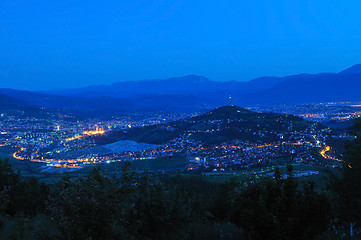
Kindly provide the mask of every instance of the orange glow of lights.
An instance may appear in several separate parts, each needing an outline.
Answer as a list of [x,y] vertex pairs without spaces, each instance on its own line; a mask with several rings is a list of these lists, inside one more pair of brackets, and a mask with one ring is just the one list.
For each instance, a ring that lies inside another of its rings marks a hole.
[[18,155],[20,152],[25,150],[25,148],[21,147],[22,148],[18,151],[14,153],[13,154],[12,156],[16,159],[20,160],[24,160],[25,158],[18,156]]
[[101,135],[105,133],[105,130],[100,130],[100,129],[98,130],[93,130],[87,131],[83,131],[83,135],[77,135],[73,137],[64,139],[64,141],[71,141],[82,138],[86,136],[99,135]]
[[101,135],[105,133],[105,132],[106,131],[102,130],[98,129],[100,130],[86,131],[85,132],[84,130],[83,135],[91,136],[92,135]]
[[320,153],[323,158],[331,160],[340,161],[339,159],[332,157],[326,154],[328,152],[332,149],[331,148],[330,146],[326,145],[324,149],[322,149]]
[[70,138],[63,139],[66,141],[71,141],[82,138],[84,136],[82,135],[78,135]]

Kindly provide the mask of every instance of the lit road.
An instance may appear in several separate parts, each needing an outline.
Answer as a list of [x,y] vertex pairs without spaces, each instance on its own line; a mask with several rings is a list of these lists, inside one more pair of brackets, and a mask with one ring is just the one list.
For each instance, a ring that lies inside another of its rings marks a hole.
[[106,132],[103,130],[96,130],[92,131],[85,131],[84,130],[83,135],[77,135],[73,137],[65,139],[62,140],[64,141],[71,141],[82,138],[88,136],[98,135],[102,135]]
[[327,145],[325,145],[324,149],[321,150],[320,153],[323,158],[331,160],[340,161],[339,159],[332,157],[328,155],[327,156],[327,152],[331,151],[331,147]]

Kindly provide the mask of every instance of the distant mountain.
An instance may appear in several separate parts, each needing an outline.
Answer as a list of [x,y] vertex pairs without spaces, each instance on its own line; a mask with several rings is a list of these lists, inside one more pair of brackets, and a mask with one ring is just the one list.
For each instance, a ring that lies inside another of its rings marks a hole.
[[259,91],[257,93],[245,94],[238,94],[235,98],[235,103],[250,105],[255,104],[301,104],[327,102],[357,101],[361,101],[361,65],[356,65],[339,73],[307,74],[297,75],[289,77],[284,77],[281,82],[267,89]]
[[128,139],[140,142],[163,144],[170,140],[184,138],[199,141],[206,145],[213,144],[219,144],[226,141],[230,141],[235,139],[239,139],[245,142],[255,143],[260,142],[269,142],[280,141],[280,134],[286,135],[292,131],[304,131],[311,128],[312,123],[301,118],[291,115],[285,115],[273,113],[257,113],[235,106],[224,106],[199,116],[180,120],[164,124],[130,129],[125,132],[119,132],[114,135],[120,139]]
[[165,79],[119,82],[108,85],[91,86],[84,88],[59,90],[44,92],[34,92],[9,89],[0,89],[0,93],[9,96],[38,107],[71,111],[77,113],[91,113],[95,115],[122,112],[146,111],[151,112],[157,111],[178,112],[203,111],[212,109],[227,104],[231,94],[233,103],[242,106],[278,104],[302,104],[326,102],[353,101],[361,101],[361,64],[351,67],[339,73],[301,74],[283,77],[265,77],[257,78],[247,82],[240,82],[236,81],[224,82],[212,81],[205,77],[194,75]]
[[190,75],[188,76],[166,79],[160,79],[137,81],[120,82],[109,85],[92,86],[84,88],[44,92],[35,92],[10,89],[0,89],[0,93],[4,94],[40,107],[45,107],[51,109],[55,109],[66,110],[78,113],[85,112],[91,112],[95,114],[135,111],[144,111],[153,112],[157,111],[180,112],[200,111],[209,110],[227,103],[230,94],[234,94],[255,92],[257,88],[261,89],[265,88],[271,84],[269,78],[264,78],[257,79],[248,83],[232,81],[233,82],[220,82],[212,81],[202,76]]
[[279,82],[277,78],[267,78],[269,77],[260,78],[247,82],[230,81],[226,82],[212,81],[205,77],[194,75],[187,76],[164,79],[158,79],[135,81],[127,81],[114,83],[110,85],[101,85],[75,89],[69,89],[52,91],[47,93],[62,95],[82,97],[87,97],[89,98],[103,96],[118,98],[131,98],[142,97],[145,95],[190,95],[202,97],[207,96],[209,97],[209,93],[221,94],[222,97],[226,97],[230,94],[235,93],[248,93],[251,91],[261,90],[274,85]]
[[[357,64],[339,73],[303,74],[281,77],[265,77],[257,78],[247,82],[229,81],[231,82],[222,82],[212,81],[207,78],[202,76],[192,75],[174,78],[119,82],[109,85],[92,86],[84,88],[54,91],[53,93],[74,97],[88,98],[107,97],[123,99],[132,99],[152,96],[153,100],[163,95],[170,96],[180,96],[195,97],[199,99],[203,102],[209,102],[208,106],[217,106],[226,104],[228,96],[231,95],[235,104],[244,106],[258,104],[299,104],[314,103],[336,101],[361,101],[361,64]],[[166,102],[159,102],[159,106]],[[181,106],[181,108],[186,108],[186,106]]]
[[196,96],[188,95],[185,96],[181,95],[148,95],[150,96],[145,96],[132,100],[140,107],[141,105],[142,110],[151,112],[156,111],[177,112],[181,112],[200,111],[209,110],[221,105],[218,101],[210,99],[201,98]]
[[40,108],[28,103],[24,102],[12,97],[2,94],[0,94],[0,111],[4,112],[13,111],[32,111],[32,112],[41,110],[40,109]]
[[353,133],[360,132],[361,128],[361,118],[355,118],[357,119],[353,119],[345,121],[336,121],[334,120],[324,123],[323,124],[331,128],[337,129],[341,129],[341,130]]
[[345,70],[340,72],[339,74],[361,74],[361,64],[357,64]]
[[217,104],[211,101],[192,96],[172,95],[165,95],[155,96],[153,95],[136,98],[121,99],[109,97],[83,98],[79,97],[53,95],[28,91],[9,89],[0,89],[0,94],[24,104],[31,106],[40,108],[41,107],[51,110],[57,110],[68,111],[74,114],[88,115],[92,114],[100,116],[104,114],[114,114],[118,112],[133,112],[137,111],[150,112],[156,112],[160,111],[171,112],[177,112],[200,111],[214,108]]

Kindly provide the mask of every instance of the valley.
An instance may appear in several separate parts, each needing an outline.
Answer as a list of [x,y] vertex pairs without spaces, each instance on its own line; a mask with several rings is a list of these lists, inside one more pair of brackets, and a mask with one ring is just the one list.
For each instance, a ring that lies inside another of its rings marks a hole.
[[[60,118],[55,121],[51,119],[23,119],[19,121],[20,125],[15,124],[14,118],[8,115],[2,115],[2,126],[6,126],[0,136],[1,145],[0,150],[7,149],[7,156],[18,162],[14,165],[23,170],[21,163],[36,163],[35,167],[30,170],[29,175],[42,176],[46,179],[56,178],[64,172],[76,176],[86,173],[93,166],[98,165],[116,174],[123,162],[130,161],[134,164],[134,169],[141,172],[147,169],[152,172],[160,172],[192,174],[207,176],[232,176],[248,172],[252,175],[255,169],[267,169],[272,172],[275,166],[283,166],[289,163],[301,165],[301,169],[317,168],[330,169],[341,167],[342,152],[337,145],[331,145],[329,139],[339,139],[343,142],[346,136],[353,138],[346,132],[341,134],[339,130],[332,129],[317,122],[311,122],[299,117],[275,113],[259,113],[235,106],[230,105],[221,107],[203,114],[193,113],[188,116],[173,114],[164,115],[164,123],[150,120],[159,118],[152,115],[136,116],[137,120],[117,117],[106,120],[95,119],[75,120],[71,118]],[[175,166],[172,159],[177,159]],[[14,125],[9,125],[10,120]]]

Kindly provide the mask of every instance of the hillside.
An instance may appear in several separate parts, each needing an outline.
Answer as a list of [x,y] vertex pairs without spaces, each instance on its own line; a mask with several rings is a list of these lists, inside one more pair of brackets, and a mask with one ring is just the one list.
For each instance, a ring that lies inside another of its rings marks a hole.
[[[144,112],[171,111],[178,112],[201,111],[205,109],[211,109],[219,105],[216,101],[208,100],[193,96],[173,95],[147,95],[142,97],[136,98],[122,99],[110,97],[99,97],[87,98],[67,96],[56,95],[27,91],[12,89],[0,89],[0,94],[27,105],[40,108],[43,107],[53,110],[59,110],[68,111],[74,114],[90,114],[95,115],[114,114],[120,112]],[[18,104],[19,108],[22,104]]]
[[357,119],[353,119],[346,121],[339,122],[335,121],[331,121],[324,124],[327,126],[335,129],[341,130],[341,132],[346,132],[351,134],[352,135],[357,135],[361,134],[361,118],[355,118]]
[[4,112],[13,111],[20,111],[35,112],[40,110],[41,109],[33,105],[19,100],[3,94],[0,94],[0,111]]
[[352,66],[351,67],[340,72],[340,74],[361,74],[361,64],[357,64]]
[[113,114],[119,112],[155,112],[159,111],[172,112],[192,112],[209,110],[227,104],[229,95],[232,96],[233,103],[242,106],[285,104],[302,104],[326,102],[356,102],[361,101],[360,91],[361,87],[361,65],[356,65],[338,73],[301,74],[283,77],[265,77],[257,78],[247,82],[240,82],[236,81],[222,82],[213,81],[203,76],[192,75],[174,78],[119,82],[108,85],[91,86],[84,88],[59,90],[40,93],[40,92],[23,91],[12,89],[0,89],[0,94],[6,95],[34,106],[71,111],[78,114],[84,113],[96,115]]
[[[136,81],[128,81],[118,82],[108,85],[91,86],[83,88],[52,91],[51,93],[68,96],[85,98],[104,97],[120,98],[124,99],[137,98],[141,98],[145,96],[178,96],[197,97],[203,102],[209,102],[211,106],[217,106],[225,104],[227,96],[232,95],[235,104],[246,106],[258,104],[300,104],[336,101],[361,101],[359,91],[361,88],[361,65],[359,64],[338,73],[300,74],[282,77],[261,77],[246,82],[234,81],[222,82],[218,81],[214,81],[202,76],[193,75],[164,79],[156,79]],[[171,101],[176,102],[175,98],[169,98]],[[162,106],[163,102],[158,102],[158,106]],[[182,106],[182,108],[187,108],[187,106]],[[183,105],[180,101],[179,106]]]
[[154,79],[135,81],[128,81],[118,82],[108,85],[91,86],[83,88],[58,90],[48,92],[50,93],[60,95],[84,97],[88,98],[93,97],[99,97],[104,96],[118,98],[135,98],[147,95],[196,95],[204,97],[206,93],[225,93],[227,97],[229,95],[227,94],[239,92],[245,93],[251,90],[258,90],[265,89],[278,83],[277,79],[271,78],[259,78],[248,82],[230,81],[227,82],[213,81],[203,76],[193,75],[186,76],[163,79]]
[[260,142],[262,143],[267,142],[279,141],[281,135],[292,134],[293,131],[304,131],[312,129],[312,123],[301,118],[291,115],[284,115],[273,113],[257,113],[235,106],[224,106],[199,116],[159,125],[131,129],[126,132],[118,132],[117,136],[123,139],[129,139],[141,142],[160,144],[179,138],[184,138],[202,142],[207,145],[212,144],[219,144],[223,142],[238,139],[245,142],[255,143]]
[[298,75],[291,77],[285,77],[283,81],[267,89],[258,92],[245,95],[241,94],[238,95],[238,101],[244,104],[300,104],[326,102],[360,101],[361,101],[360,88],[361,90],[361,65],[355,65],[339,73],[308,74]]

